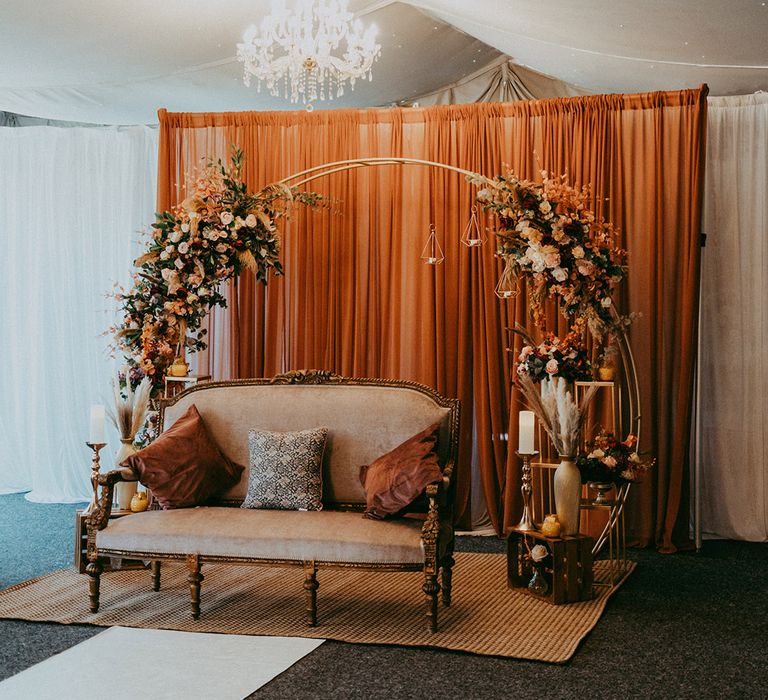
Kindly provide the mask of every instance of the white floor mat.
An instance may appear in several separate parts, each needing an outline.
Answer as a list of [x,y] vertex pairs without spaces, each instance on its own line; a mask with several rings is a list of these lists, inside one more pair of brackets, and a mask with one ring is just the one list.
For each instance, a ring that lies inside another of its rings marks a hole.
[[321,644],[324,640],[284,637],[267,637],[198,633],[113,627],[0,683],[0,699],[63,700],[104,697],[113,700],[195,700],[199,699],[240,700],[271,680]]

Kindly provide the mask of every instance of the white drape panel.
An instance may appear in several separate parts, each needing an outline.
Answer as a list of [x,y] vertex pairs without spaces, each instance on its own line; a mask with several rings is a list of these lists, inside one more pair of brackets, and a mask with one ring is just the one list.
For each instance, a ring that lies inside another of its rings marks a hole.
[[702,531],[707,535],[755,541],[768,540],[768,429],[768,385],[766,356],[768,345],[768,260],[766,254],[768,235],[768,93],[747,96],[710,98],[708,105],[708,143],[704,227],[708,236],[703,255],[702,275],[701,446]]
[[[101,335],[115,320],[115,301],[105,297],[115,282],[128,282],[140,232],[153,221],[156,181],[157,132],[147,127],[70,128],[29,127],[0,129],[0,359],[0,492],[29,491],[28,499],[42,502],[83,500],[89,497],[88,413],[91,403],[105,403],[116,362],[107,356],[108,338]],[[103,465],[110,466],[117,443],[116,433],[108,431]]]

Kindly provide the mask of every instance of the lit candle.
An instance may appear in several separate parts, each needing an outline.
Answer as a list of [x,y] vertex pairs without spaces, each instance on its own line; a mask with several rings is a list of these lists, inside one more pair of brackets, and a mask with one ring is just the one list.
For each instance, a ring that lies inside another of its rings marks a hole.
[[533,411],[520,411],[519,416],[519,444],[518,453],[532,455],[535,451],[534,443],[535,421],[535,416]]
[[92,444],[102,444],[106,443],[105,434],[105,405],[92,405],[90,412],[90,421],[89,442]]

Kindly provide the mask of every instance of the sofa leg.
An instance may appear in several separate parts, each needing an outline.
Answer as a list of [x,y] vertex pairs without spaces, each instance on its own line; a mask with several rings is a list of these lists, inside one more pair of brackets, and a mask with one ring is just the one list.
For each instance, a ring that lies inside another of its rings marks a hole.
[[160,590],[161,572],[161,560],[153,560],[151,563],[152,578],[153,582],[152,589],[156,592]]
[[440,590],[440,585],[436,574],[426,574],[423,587],[423,591],[426,595],[428,627],[431,632],[437,632],[438,627],[437,623],[438,619],[438,597]]
[[452,568],[455,563],[455,561],[452,555],[448,554],[442,559],[442,602],[445,607],[450,607],[451,603],[452,585]]
[[305,561],[304,566],[305,578],[303,587],[306,592],[306,608],[307,622],[309,626],[315,626],[317,623],[317,590],[319,586],[316,575],[317,569],[314,561]]
[[89,589],[90,613],[97,613],[99,608],[100,586],[100,576],[103,570],[103,566],[99,558],[89,562],[86,567],[86,572],[89,577]]
[[200,585],[204,578],[201,572],[201,564],[199,555],[187,555],[188,581],[190,588],[190,595],[192,618],[196,621],[200,616]]

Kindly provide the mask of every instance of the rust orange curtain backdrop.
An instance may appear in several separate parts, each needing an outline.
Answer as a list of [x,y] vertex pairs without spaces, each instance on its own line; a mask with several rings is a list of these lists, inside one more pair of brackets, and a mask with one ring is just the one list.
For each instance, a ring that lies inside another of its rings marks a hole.
[[[395,156],[432,160],[493,176],[509,164],[519,176],[536,178],[541,169],[568,176],[574,185],[591,184],[597,209],[621,228],[630,252],[630,280],[621,306],[644,313],[631,332],[643,383],[643,447],[659,456],[659,465],[635,500],[631,523],[636,539],[669,549],[687,539],[688,450],[699,262],[698,238],[706,96],[705,89],[631,96],[603,96],[527,102],[404,109],[269,113],[178,114],[160,111],[158,209],[163,210],[183,199],[186,178],[207,158],[227,158],[232,143],[244,150],[246,182],[253,191],[291,174],[322,163],[362,157]],[[387,166],[334,174],[309,186],[334,200],[334,207],[317,211],[296,210],[283,232],[284,277],[272,279],[264,289],[245,274],[228,291],[231,308],[210,319],[211,347],[199,360],[217,378],[271,375],[288,369],[321,368],[348,375],[404,378],[421,382],[462,401],[462,454],[457,476],[457,515],[468,525],[472,459],[480,475],[488,512],[499,533],[519,518],[519,466],[516,458],[518,398],[509,386],[513,363],[506,329],[528,318],[524,297],[500,302],[493,292],[500,270],[491,234],[487,245],[469,250],[459,242],[473,202],[473,190],[458,174],[420,166]],[[444,265],[427,267],[419,258],[433,222],[446,257]]]

